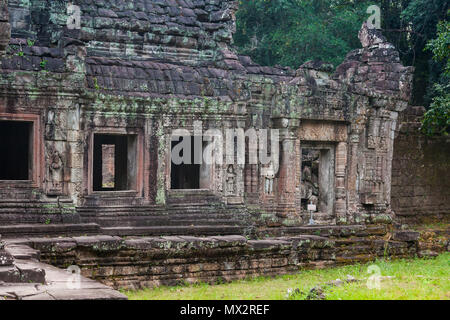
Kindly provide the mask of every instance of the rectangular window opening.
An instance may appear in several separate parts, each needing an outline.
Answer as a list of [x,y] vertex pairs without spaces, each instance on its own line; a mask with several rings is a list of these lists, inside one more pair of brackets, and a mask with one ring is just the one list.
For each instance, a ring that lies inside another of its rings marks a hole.
[[93,191],[129,191],[136,190],[136,183],[137,165],[136,161],[137,151],[136,144],[137,136],[135,135],[94,134],[94,141],[93,170]]
[[[203,159],[203,151],[206,146],[206,143],[202,142],[202,148],[199,148],[197,157],[195,157],[195,141],[196,137],[180,137],[179,141],[172,141],[171,150],[173,150],[179,143],[184,143],[184,139],[191,139],[190,143],[191,149],[190,156],[191,160],[190,163],[186,163],[176,164],[171,160],[171,189],[178,190],[185,190],[208,189],[210,186],[210,165],[206,164]],[[182,148],[179,153],[180,158],[184,156],[184,151]],[[196,158],[202,162],[201,164],[196,161]],[[197,137],[197,139],[202,139],[201,137]]]
[[32,134],[33,122],[15,121],[0,121],[0,180],[11,181],[27,181],[32,180],[32,171],[33,167],[32,154],[33,147],[32,142],[33,132]]

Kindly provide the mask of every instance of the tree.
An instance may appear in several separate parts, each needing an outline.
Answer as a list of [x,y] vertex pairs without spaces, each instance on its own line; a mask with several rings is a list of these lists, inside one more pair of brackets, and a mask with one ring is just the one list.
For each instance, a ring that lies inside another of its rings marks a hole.
[[271,65],[279,64],[296,68],[308,60],[323,60],[332,63],[336,66],[342,62],[349,51],[360,47],[357,35],[362,24],[368,17],[366,11],[369,6],[375,4],[381,8],[383,32],[399,51],[403,64],[415,66],[413,104],[429,106],[433,98],[438,95],[434,84],[441,81],[442,63],[432,59],[432,52],[423,50],[427,43],[436,37],[436,25],[441,20],[445,20],[449,2],[448,0],[381,0],[375,1],[353,0],[241,0],[237,18],[237,31],[235,35],[235,42],[240,53],[250,55],[258,64]]
[[450,23],[447,21],[439,21],[437,28],[438,29],[437,38],[432,40],[426,45],[426,50],[433,52],[433,58],[435,62],[444,64],[444,70],[441,75],[440,81],[434,85],[434,90],[437,94],[433,99],[429,109],[425,115],[422,124],[422,132],[430,136],[441,135],[448,135],[450,130],[450,76]]
[[240,8],[237,14],[237,31],[234,39],[240,53],[249,55],[257,62],[264,65],[272,65],[279,64],[296,68],[308,60],[321,60],[333,63],[335,66],[341,63],[349,51],[360,46],[357,36],[360,27],[367,16],[366,11],[369,1],[317,0],[251,0],[240,2]]
[[[442,64],[435,61],[431,51],[424,50],[428,42],[436,37],[438,22],[447,18],[449,0],[410,0],[402,4],[406,6],[398,18],[408,32],[404,33],[406,46],[399,46],[402,60],[405,65],[411,65],[415,67],[413,98],[413,103],[417,105],[422,105],[429,106],[433,98],[437,95],[434,84],[438,82],[442,72]],[[390,15],[395,18],[395,13]],[[390,35],[388,32],[388,39]]]

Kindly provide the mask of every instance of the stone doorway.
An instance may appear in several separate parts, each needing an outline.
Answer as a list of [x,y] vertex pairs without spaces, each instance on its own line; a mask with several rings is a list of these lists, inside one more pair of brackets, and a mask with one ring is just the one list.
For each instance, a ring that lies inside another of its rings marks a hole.
[[334,192],[334,178],[335,164],[334,147],[323,145],[309,145],[302,147],[301,152],[302,157],[301,164],[301,206],[302,212],[307,212],[307,204],[313,204],[317,206],[318,213],[328,216],[328,219],[332,217],[334,209],[334,201],[335,197]]

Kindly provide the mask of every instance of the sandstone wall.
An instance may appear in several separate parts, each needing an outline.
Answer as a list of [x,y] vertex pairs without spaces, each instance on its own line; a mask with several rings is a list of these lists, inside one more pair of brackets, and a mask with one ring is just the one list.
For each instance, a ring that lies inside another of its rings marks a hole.
[[396,214],[399,221],[405,223],[423,223],[448,220],[450,211],[450,141],[449,137],[429,138],[419,133],[420,120],[425,110],[421,107],[410,107],[400,115],[398,133],[394,146],[394,152],[392,176],[392,207]]

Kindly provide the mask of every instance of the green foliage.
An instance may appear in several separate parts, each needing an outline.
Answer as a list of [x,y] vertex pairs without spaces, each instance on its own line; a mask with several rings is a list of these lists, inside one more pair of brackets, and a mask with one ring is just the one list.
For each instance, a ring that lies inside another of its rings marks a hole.
[[98,83],[98,79],[95,77],[93,78],[94,84],[95,91],[96,89],[97,91],[100,90],[100,87]]
[[379,0],[375,1],[353,0],[241,0],[237,16],[237,30],[234,39],[240,53],[251,56],[255,62],[264,65],[274,65],[279,64],[296,68],[308,60],[321,60],[333,63],[335,66],[341,63],[349,51],[361,47],[357,35],[363,21],[368,18],[367,9],[370,5],[378,5],[381,9],[382,31],[388,39],[399,51],[403,64],[415,66],[413,104],[429,106],[437,93],[434,86],[437,82],[442,84],[442,62],[433,61],[431,52],[424,51],[427,42],[436,37],[436,26],[439,21],[446,19],[449,0]]
[[450,84],[444,87],[440,85],[436,85],[437,91],[441,93],[434,98],[429,110],[426,113],[422,121],[421,131],[425,134],[429,136],[448,135],[450,131],[450,118],[449,114],[450,108]]
[[450,23],[447,21],[439,21],[437,28],[438,32],[437,34],[437,38],[432,40],[426,45],[426,49],[432,51],[434,55],[433,59],[437,62],[445,62],[445,72],[444,70],[445,75],[450,76]]
[[296,68],[308,60],[321,60],[333,63],[335,66],[341,63],[350,50],[359,46],[357,35],[362,23],[367,17],[366,11],[369,1],[349,1],[335,0],[331,1],[319,0],[253,0],[253,1],[240,1],[240,8],[237,14],[237,31],[235,35],[235,42],[239,49],[240,53],[249,55],[257,62],[264,65],[274,65],[279,64]]
[[402,28],[410,32],[403,32],[402,35],[405,39],[404,44],[398,48],[401,54],[402,60],[405,65],[412,65],[416,68],[414,80],[413,103],[417,105],[423,105],[429,107],[433,99],[438,93],[435,89],[435,83],[445,84],[442,80],[443,67],[442,62],[438,62],[433,60],[431,51],[425,51],[428,42],[436,37],[438,22],[447,18],[447,14],[449,2],[448,0],[411,0],[406,1],[407,5],[400,15],[400,19],[402,22]]
[[49,60],[42,60],[40,63],[40,67],[43,69],[45,69],[47,65],[48,61]]
[[425,48],[433,53],[433,58],[436,62],[440,62],[444,64],[444,70],[440,78],[440,83],[436,83],[433,89],[436,94],[431,103],[430,108],[423,118],[421,131],[428,136],[443,135],[448,135],[450,128],[450,120],[449,116],[450,106],[450,29],[450,23],[447,21],[440,21],[437,26],[438,33],[437,38],[428,42]]

